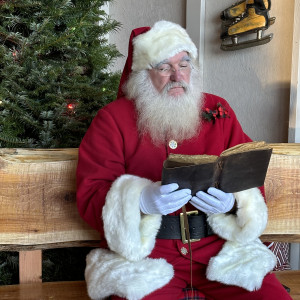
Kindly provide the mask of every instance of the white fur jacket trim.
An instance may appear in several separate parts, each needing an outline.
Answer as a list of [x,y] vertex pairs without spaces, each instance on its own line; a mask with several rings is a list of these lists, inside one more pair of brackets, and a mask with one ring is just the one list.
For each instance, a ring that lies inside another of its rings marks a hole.
[[237,203],[237,210],[236,214],[213,214],[208,217],[208,221],[214,232],[225,240],[242,243],[247,243],[253,241],[260,236],[266,227],[268,216],[267,208],[263,196],[258,188],[254,188],[235,193],[234,194]]
[[123,175],[114,181],[114,182],[106,197],[106,202],[103,208],[103,218],[105,237],[110,249],[131,261],[137,261],[142,259],[149,255],[154,247],[156,235],[160,227],[161,221],[161,215],[142,215],[140,208],[140,195],[144,187],[152,183],[150,180],[131,175]]
[[247,244],[242,244],[235,242],[227,241],[218,255],[210,259],[206,273],[207,279],[218,281],[228,285],[235,285],[251,291],[259,289],[266,274],[270,272],[276,266],[276,256],[258,239]]
[[216,214],[208,216],[208,221],[214,232],[225,240],[242,243],[247,243],[253,241],[261,235],[266,227],[268,219],[268,210],[263,197],[259,189],[257,188],[250,189],[240,192],[234,194],[237,204],[237,210],[236,214]]
[[141,299],[155,290],[160,288],[167,284],[173,276],[173,267],[163,259],[156,259],[146,258],[139,261],[129,261],[115,252],[104,249],[94,249],[87,255],[87,266],[85,272],[85,277],[87,284],[88,293],[91,299],[96,300],[103,299],[112,295],[116,295],[131,300],[137,300]]
[[218,255],[210,259],[206,274],[209,280],[215,280],[226,284],[239,286],[251,291],[253,291],[260,288],[264,277],[269,272],[276,266],[276,257],[258,238],[263,232],[267,223],[267,207],[259,189],[255,188],[235,193],[235,197],[237,202],[237,214],[217,214],[208,216],[208,221],[214,232],[226,240],[227,240]]
[[156,236],[161,224],[161,215],[143,215],[140,211],[140,195],[144,187],[152,183],[150,180],[131,175],[122,175],[114,181],[107,195],[102,215],[103,219],[105,236],[109,247],[111,251],[104,249],[96,249],[91,251],[87,258],[87,264],[85,275],[89,296],[93,299],[102,299],[110,295],[117,295],[132,300],[138,300],[167,284],[172,278],[174,274],[173,267],[163,259],[155,259],[147,258],[154,248]]

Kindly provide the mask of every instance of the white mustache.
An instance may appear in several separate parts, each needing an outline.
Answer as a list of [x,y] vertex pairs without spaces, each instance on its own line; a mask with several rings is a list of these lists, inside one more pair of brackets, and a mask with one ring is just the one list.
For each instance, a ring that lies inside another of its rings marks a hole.
[[179,81],[181,82],[170,82],[166,85],[164,89],[168,92],[169,90],[173,88],[180,87],[184,88],[186,90],[188,86],[184,81]]

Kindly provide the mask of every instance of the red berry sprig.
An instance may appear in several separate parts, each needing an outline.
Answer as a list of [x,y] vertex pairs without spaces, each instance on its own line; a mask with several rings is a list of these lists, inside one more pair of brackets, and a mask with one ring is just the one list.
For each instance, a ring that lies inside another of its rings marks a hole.
[[216,119],[225,118],[229,118],[228,111],[223,107],[221,103],[218,103],[217,106],[218,107],[214,110],[208,109],[210,108],[205,108],[203,112],[203,118],[214,123],[215,123]]

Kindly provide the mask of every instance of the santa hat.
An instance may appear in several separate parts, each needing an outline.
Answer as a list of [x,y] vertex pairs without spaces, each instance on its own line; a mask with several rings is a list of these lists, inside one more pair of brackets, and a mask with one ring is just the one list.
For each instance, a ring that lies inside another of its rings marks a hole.
[[163,20],[155,23],[153,27],[147,32],[136,37],[133,41],[134,50],[133,53],[132,71],[137,71],[145,69],[148,69],[164,60],[169,58],[183,51],[188,52],[191,58],[196,59],[197,55],[197,49],[185,30],[180,26],[171,22]]
[[146,27],[137,28],[132,31],[129,41],[128,54],[127,60],[122,74],[118,94],[118,98],[123,96],[122,87],[125,82],[126,82],[131,71],[137,71],[145,69],[148,69],[164,60],[169,58],[183,51],[188,52],[190,57],[194,60],[197,58],[197,48],[190,38],[185,29],[183,29],[180,25],[167,21],[163,20],[155,23],[152,28]]

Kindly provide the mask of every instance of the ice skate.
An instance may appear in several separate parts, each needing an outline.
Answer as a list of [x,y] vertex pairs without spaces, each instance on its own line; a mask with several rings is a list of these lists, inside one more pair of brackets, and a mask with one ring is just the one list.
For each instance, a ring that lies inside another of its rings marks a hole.
[[[254,5],[261,10],[265,10],[269,11],[271,8],[271,0],[243,0],[234,4],[228,8],[222,11],[220,17],[224,23],[224,25],[230,25],[235,18],[240,17],[241,19],[246,12],[246,7],[254,6]],[[275,23],[275,17],[270,17],[269,20],[269,25],[271,25]]]
[[[270,34],[264,37],[263,33],[270,25],[270,20],[268,10],[266,9],[260,10],[256,5],[252,5],[258,0],[251,0],[247,2],[246,11],[240,16],[233,19],[232,23],[222,23],[222,32],[220,37],[222,40],[221,49],[225,51],[238,50],[251,47],[262,45],[267,43],[271,41],[273,34]],[[253,34],[251,33],[256,33],[256,38],[251,40],[239,41],[239,39],[246,35]],[[229,39],[232,43],[225,42]],[[254,2],[251,4],[248,2]]]

